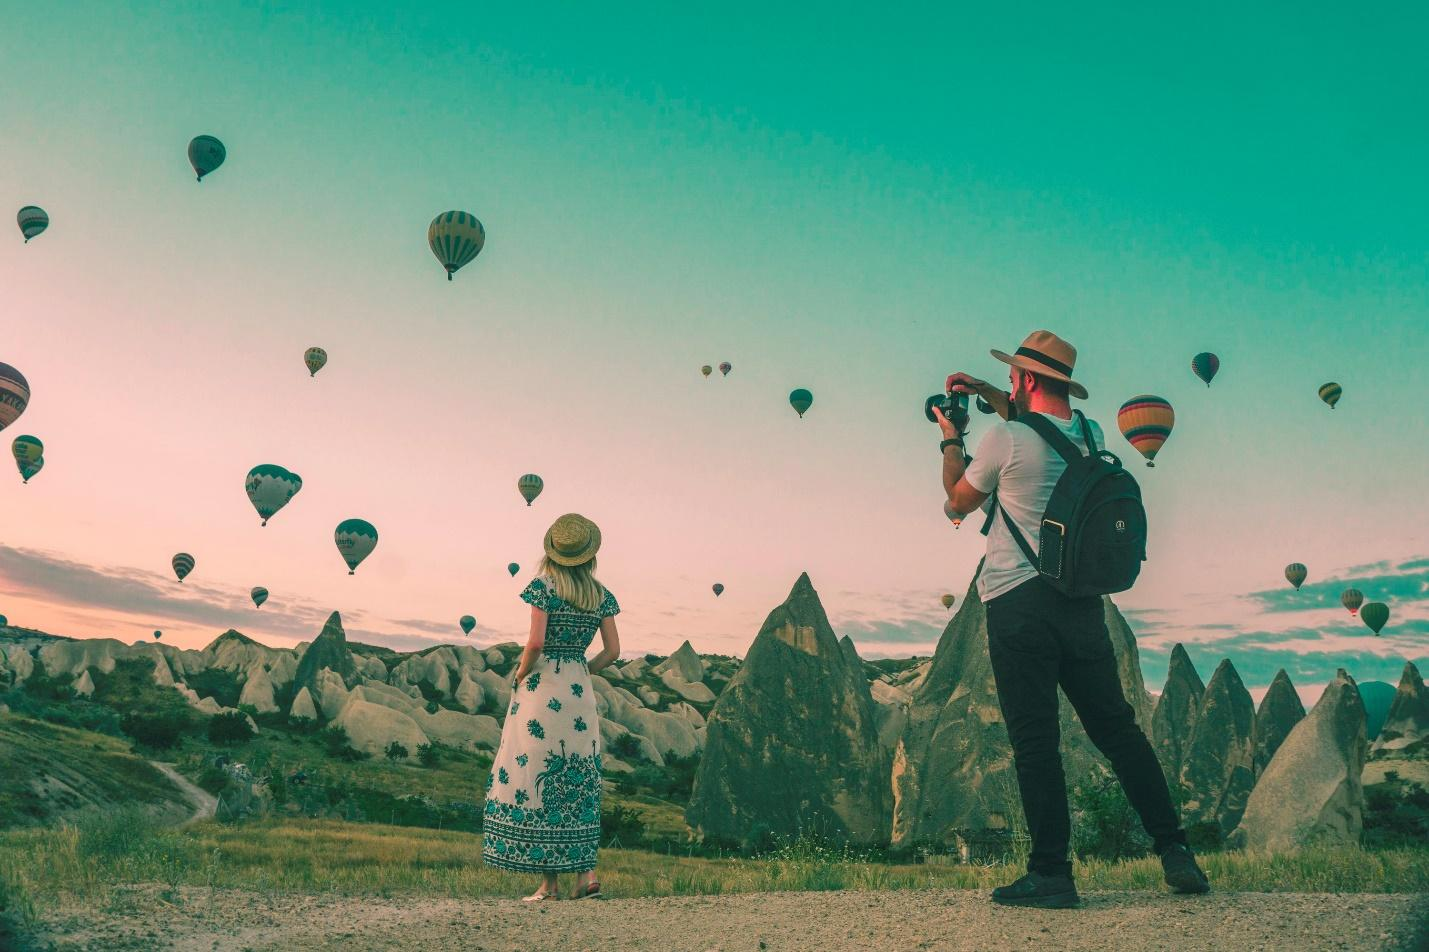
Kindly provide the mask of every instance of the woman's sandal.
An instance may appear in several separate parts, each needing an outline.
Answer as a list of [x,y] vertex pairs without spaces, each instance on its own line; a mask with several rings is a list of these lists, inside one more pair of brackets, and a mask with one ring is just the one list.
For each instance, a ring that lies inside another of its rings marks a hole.
[[558,895],[539,890],[528,897],[523,897],[521,901],[526,902],[554,901],[559,899]]
[[600,885],[598,881],[591,880],[587,885],[583,891],[579,892],[574,898],[579,899],[598,898],[602,898],[600,891]]

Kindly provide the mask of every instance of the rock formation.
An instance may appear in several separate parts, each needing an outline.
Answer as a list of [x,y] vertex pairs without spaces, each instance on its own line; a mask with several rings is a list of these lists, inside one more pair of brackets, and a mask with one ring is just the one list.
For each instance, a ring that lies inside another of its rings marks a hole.
[[428,737],[412,718],[399,711],[355,697],[350,699],[344,705],[333,723],[346,731],[350,743],[354,748],[381,757],[391,742],[396,741],[407,749],[409,757],[416,757],[418,746],[429,743]]
[[1385,720],[1371,750],[1371,756],[1377,759],[1429,758],[1429,693],[1417,668],[1411,661],[1406,663],[1398,688]]
[[[1010,745],[997,696],[987,646],[985,607],[971,584],[961,606],[944,630],[931,663],[908,704],[907,725],[895,751],[892,768],[893,808],[892,845],[901,851],[923,843],[951,845],[958,830],[1006,829],[1022,825],[1021,808]],[[1106,620],[1124,695],[1135,711],[1138,724],[1145,730],[1151,721],[1151,703],[1143,684],[1134,637],[1113,603],[1104,599]],[[1087,738],[1068,702],[1061,698],[1060,715],[1064,772],[1069,779],[1109,767]]]
[[1165,686],[1154,707],[1152,719],[1152,741],[1168,781],[1174,783],[1179,777],[1186,748],[1204,692],[1204,685],[1182,644],[1178,643],[1172,649]]
[[1190,737],[1184,751],[1180,781],[1185,799],[1182,810],[1183,822],[1189,825],[1201,823],[1218,825],[1222,835],[1228,834],[1238,823],[1255,780],[1253,749],[1254,706],[1249,694],[1228,658],[1217,667],[1203,696]]
[[874,706],[863,670],[852,666],[840,646],[807,574],[799,577],[786,601],[768,615],[745,660],[721,695],[707,721],[704,752],[685,817],[701,836],[746,843],[808,831],[867,844],[886,842],[889,830],[888,757],[878,742]]
[[274,688],[267,671],[259,665],[250,672],[243,686],[239,699],[239,705],[250,705],[260,713],[271,713],[279,710],[274,695]]
[[89,697],[93,695],[95,689],[95,685],[91,677],[90,673],[86,668],[73,683],[73,691],[76,696]]
[[1299,696],[1284,669],[1280,669],[1272,682],[1255,715],[1252,734],[1254,776],[1258,780],[1289,733],[1305,716],[1305,710]]
[[289,716],[292,719],[305,718],[316,721],[318,716],[317,709],[308,687],[303,687],[296,694],[290,707]]
[[702,681],[705,673],[705,665],[688,640],[685,640],[674,653],[651,669],[657,676],[669,671],[677,672],[680,679],[687,683],[696,683]]
[[317,693],[316,688],[320,672],[325,668],[337,673],[346,687],[353,686],[357,677],[356,665],[347,644],[339,612],[333,611],[319,636],[303,653],[294,676],[295,687],[308,687]]
[[1361,779],[1367,748],[1365,707],[1354,682],[1342,668],[1310,712],[1290,731],[1250,795],[1238,828],[1231,838],[1231,845],[1255,850],[1284,851],[1310,845],[1358,845],[1362,824],[1363,798]]
[[1396,687],[1386,682],[1372,680],[1358,683],[1358,687],[1361,699],[1365,706],[1367,719],[1367,736],[1371,742],[1377,739],[1397,693]]

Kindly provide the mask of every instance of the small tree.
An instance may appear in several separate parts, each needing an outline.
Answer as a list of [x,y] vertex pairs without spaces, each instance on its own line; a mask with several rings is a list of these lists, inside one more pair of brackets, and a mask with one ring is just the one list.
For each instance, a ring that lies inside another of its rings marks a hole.
[[384,752],[387,759],[395,761],[404,760],[409,756],[409,752],[407,748],[399,742],[394,740],[388,744]]
[[429,743],[419,745],[417,749],[419,762],[424,767],[429,768],[433,768],[437,766],[440,760],[438,752],[434,744]]
[[210,718],[207,729],[207,734],[210,741],[217,744],[230,744],[246,742],[255,736],[246,714],[238,711],[229,711],[216,714]]
[[611,746],[612,753],[622,760],[634,760],[640,756],[641,750],[639,742],[635,735],[626,733],[619,736]]

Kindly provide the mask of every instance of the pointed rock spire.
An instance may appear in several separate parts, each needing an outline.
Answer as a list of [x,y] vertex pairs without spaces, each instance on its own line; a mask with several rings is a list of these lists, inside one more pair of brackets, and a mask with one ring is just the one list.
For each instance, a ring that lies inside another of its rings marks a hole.
[[1185,797],[1182,813],[1186,824],[1217,824],[1223,836],[1231,831],[1239,821],[1254,782],[1253,734],[1254,706],[1249,694],[1229,659],[1223,659],[1205,690],[1184,755],[1180,781]]
[[1183,645],[1178,642],[1172,649],[1165,686],[1156,702],[1152,718],[1152,741],[1169,781],[1174,782],[1179,777],[1185,752],[1205,689],[1203,683]]
[[1386,718],[1374,743],[1371,754],[1376,759],[1399,759],[1415,757],[1429,757],[1429,693],[1418,669],[1411,661],[1406,663],[1400,682]]
[[1304,706],[1286,672],[1282,667],[1274,678],[1256,713],[1253,728],[1253,752],[1255,778],[1260,777],[1276,752],[1290,732],[1305,716]]
[[339,612],[333,611],[329,617],[320,634],[307,649],[299,662],[294,682],[298,688],[309,687],[316,693],[318,689],[318,676],[322,669],[328,668],[340,676],[346,686],[351,687],[356,681],[356,665],[347,643]]

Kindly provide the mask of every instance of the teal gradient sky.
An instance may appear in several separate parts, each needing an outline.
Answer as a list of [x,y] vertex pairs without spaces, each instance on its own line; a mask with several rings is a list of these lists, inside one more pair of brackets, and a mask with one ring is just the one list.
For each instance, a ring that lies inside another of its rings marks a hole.
[[[456,617],[474,613],[480,641],[518,638],[526,616],[504,564],[534,565],[542,532],[556,514],[578,509],[605,529],[600,573],[622,601],[625,644],[665,652],[689,636],[701,650],[743,653],[764,615],[807,569],[837,627],[870,653],[928,652],[945,617],[937,595],[964,592],[983,545],[972,524],[955,533],[941,516],[936,439],[920,405],[952,369],[1003,379],[989,352],[1046,326],[1079,346],[1078,372],[1109,435],[1122,400],[1151,391],[1175,404],[1178,425],[1155,470],[1139,468],[1154,528],[1144,579],[1118,603],[1143,612],[1142,651],[1153,687],[1175,639],[1196,641],[1204,677],[1218,656],[1309,657],[1303,678],[1324,683],[1343,662],[1359,677],[1395,678],[1404,657],[1429,657],[1429,582],[1399,584],[1387,636],[1376,641],[1327,598],[1273,611],[1251,594],[1276,590],[1287,561],[1309,564],[1312,581],[1389,572],[1429,555],[1424,394],[1429,312],[1429,14],[1415,4],[1072,8],[738,7],[678,12],[665,5],[230,4],[200,12],[179,4],[0,4],[0,196],[49,210],[51,230],[23,247],[17,229],[0,242],[0,357],[30,377],[34,402],[5,438],[31,432],[47,442],[46,469],[28,486],[0,478],[0,607],[14,622],[61,633],[135,638],[161,627],[175,643],[198,646],[229,625],[276,644],[313,636],[309,617],[337,607],[368,641],[458,637]],[[477,213],[489,232],[483,254],[449,284],[424,244],[427,221],[449,207]],[[248,467],[281,463],[306,480],[297,499],[263,529],[241,490]],[[331,544],[332,527],[350,515],[372,520],[383,539],[352,579]],[[173,606],[97,596],[66,564],[160,587]],[[228,164],[196,185],[183,151],[199,132],[226,142]],[[1224,365],[1210,391],[1190,374],[1189,357],[1208,348]],[[547,492],[528,510],[514,480],[528,470],[545,476]],[[314,343],[330,351],[329,367],[309,380],[300,357]],[[199,562],[182,590],[167,569],[179,549]],[[784,402],[797,385],[816,394],[803,421]],[[1346,389],[1333,414],[1315,396],[1332,378]],[[253,584],[273,592],[262,612],[242,607]],[[735,372],[704,381],[698,366],[728,359]]]

